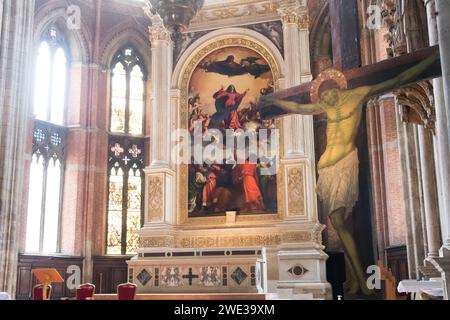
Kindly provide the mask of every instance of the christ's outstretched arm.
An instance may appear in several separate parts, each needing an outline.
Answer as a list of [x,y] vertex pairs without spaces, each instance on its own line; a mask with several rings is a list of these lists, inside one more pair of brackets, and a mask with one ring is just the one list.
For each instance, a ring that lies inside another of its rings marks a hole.
[[260,111],[261,119],[265,120],[288,115],[290,114],[313,115],[323,113],[323,111],[319,104],[299,104],[295,102],[269,98],[262,97],[260,101]]
[[369,94],[371,96],[379,95],[398,88],[402,86],[410,83],[417,79],[421,74],[434,64],[439,58],[439,50],[429,57],[425,59],[421,62],[415,66],[405,71],[398,76],[392,79],[388,80],[376,85],[371,86]]

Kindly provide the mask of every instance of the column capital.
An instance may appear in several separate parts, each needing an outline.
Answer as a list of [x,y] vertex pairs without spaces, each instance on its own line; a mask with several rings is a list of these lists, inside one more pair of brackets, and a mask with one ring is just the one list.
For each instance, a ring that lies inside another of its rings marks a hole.
[[164,25],[162,18],[158,15],[152,15],[151,17],[150,15],[151,23],[153,23],[149,27],[149,38],[153,48],[156,42],[162,41],[167,43],[171,41],[171,36],[170,32]]
[[306,0],[282,0],[279,4],[277,11],[281,18],[283,25],[292,24],[296,24],[300,30],[305,30],[309,29],[309,14],[307,5]]
[[155,13],[151,4],[148,0],[143,8],[146,15],[150,18],[151,24],[149,27],[149,38],[153,47],[156,41],[165,41],[169,42],[171,39],[169,30],[164,26],[163,20],[159,14]]

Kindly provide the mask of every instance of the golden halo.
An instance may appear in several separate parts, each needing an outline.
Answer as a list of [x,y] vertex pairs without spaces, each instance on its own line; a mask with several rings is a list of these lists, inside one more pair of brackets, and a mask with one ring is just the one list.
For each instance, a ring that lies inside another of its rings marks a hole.
[[320,73],[318,77],[312,82],[310,94],[311,100],[314,104],[320,102],[319,89],[323,82],[329,80],[333,80],[337,83],[340,88],[340,90],[344,90],[348,88],[348,83],[346,78],[344,74],[338,70],[331,68]]

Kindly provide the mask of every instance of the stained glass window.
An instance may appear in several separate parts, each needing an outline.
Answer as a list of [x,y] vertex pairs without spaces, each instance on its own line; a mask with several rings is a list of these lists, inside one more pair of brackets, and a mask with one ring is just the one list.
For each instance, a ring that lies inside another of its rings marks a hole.
[[118,164],[111,168],[109,180],[109,194],[108,217],[108,228],[107,251],[108,254],[122,254],[122,239],[123,197],[124,175],[122,170]]
[[116,255],[135,254],[139,244],[139,239],[137,233],[141,226],[143,211],[142,197],[143,191],[144,143],[143,139],[121,136],[110,136],[109,149],[109,172],[108,191],[107,236],[107,246],[106,253]]
[[146,75],[145,68],[139,55],[134,48],[127,47],[116,53],[111,66],[111,109],[108,171],[109,169],[108,192],[107,232],[106,254],[119,255],[135,254],[139,246],[139,238],[137,232],[141,226],[143,214],[142,196],[143,192],[144,147],[145,143],[144,132],[145,108],[145,89]]
[[34,90],[34,103],[33,108],[36,119],[34,123],[33,136],[32,158],[30,169],[26,234],[26,252],[33,253],[43,253],[50,254],[59,252],[61,197],[63,185],[63,177],[65,157],[65,149],[66,129],[62,126],[65,120],[66,98],[68,71],[68,59],[66,54],[64,37],[53,25],[42,36],[36,55]]
[[127,47],[119,52],[115,57],[112,64],[111,99],[111,106],[110,129],[111,133],[122,133],[139,136],[143,134],[145,95],[145,74],[142,60],[135,49]]
[[34,125],[33,136],[33,154],[30,169],[27,222],[26,241],[26,252],[33,253],[44,253],[49,254],[59,252],[59,240],[60,212],[65,154],[65,145],[66,129],[62,127],[42,121],[36,120]]

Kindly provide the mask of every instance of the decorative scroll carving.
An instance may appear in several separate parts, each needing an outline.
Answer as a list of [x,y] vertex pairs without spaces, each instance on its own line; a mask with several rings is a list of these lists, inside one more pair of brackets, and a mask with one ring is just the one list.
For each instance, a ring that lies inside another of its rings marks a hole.
[[147,196],[148,194],[148,208],[149,222],[158,222],[164,220],[164,207],[163,203],[164,199],[163,188],[163,181],[162,177],[158,176],[150,176],[149,178]]
[[304,195],[305,191],[304,184],[304,173],[302,167],[292,167],[288,169],[287,180],[288,205],[288,215],[291,216],[300,215],[304,214],[305,206],[305,199]]
[[400,89],[394,92],[397,97],[399,105],[401,106],[401,110],[402,120],[406,122],[421,125],[430,130],[435,134],[435,124],[436,118],[434,102],[433,86],[430,81],[422,81]]

